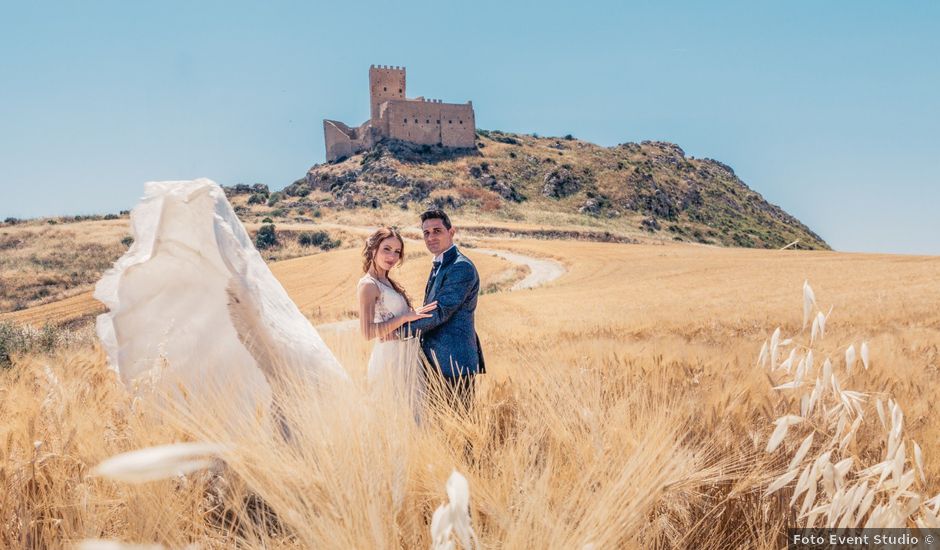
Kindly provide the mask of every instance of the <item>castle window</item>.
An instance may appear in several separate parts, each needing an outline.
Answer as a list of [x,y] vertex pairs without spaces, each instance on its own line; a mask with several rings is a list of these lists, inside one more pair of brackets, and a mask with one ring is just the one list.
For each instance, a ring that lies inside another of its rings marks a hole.
[[440,120],[436,120],[436,124],[440,124],[441,121]]
[[426,124],[430,124],[428,123],[430,122],[428,118],[426,121]]
[[402,93],[402,89],[400,89],[399,88],[398,93]]
[[418,119],[414,119],[414,122],[417,123],[418,123]]
[[459,124],[462,124],[462,120],[461,121],[460,119]]
[[407,118],[405,118],[404,121],[405,124],[407,124]]
[[452,120],[449,120],[448,123],[451,124],[452,124]]
[[387,91],[387,87],[383,87],[383,91]]

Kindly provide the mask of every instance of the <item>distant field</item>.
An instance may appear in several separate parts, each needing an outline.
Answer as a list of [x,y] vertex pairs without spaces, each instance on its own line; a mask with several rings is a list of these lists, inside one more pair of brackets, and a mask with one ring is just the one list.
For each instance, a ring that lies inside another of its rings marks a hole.
[[58,224],[37,223],[0,227],[0,313],[21,309],[70,297],[87,290],[100,276],[128,247],[121,241],[130,235],[127,219],[117,219]]
[[[356,317],[356,285],[362,274],[361,251],[356,247],[326,253],[270,263],[270,267],[305,315],[315,323],[334,321]],[[65,324],[87,319],[104,311],[104,306],[93,298],[90,290],[76,296],[15,312],[0,314],[0,321],[5,320],[41,326],[46,323]],[[430,257],[420,241],[409,241],[406,251],[408,258],[397,274],[414,299],[421,300],[430,266]],[[481,276],[481,289],[491,284],[507,284],[518,279],[514,266],[504,260],[468,249],[467,253],[476,264]]]

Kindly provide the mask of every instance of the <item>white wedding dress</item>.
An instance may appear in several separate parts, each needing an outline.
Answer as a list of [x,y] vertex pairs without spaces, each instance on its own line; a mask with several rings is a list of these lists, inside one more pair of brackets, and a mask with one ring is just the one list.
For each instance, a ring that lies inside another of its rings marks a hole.
[[220,188],[209,179],[146,183],[145,196],[130,214],[134,243],[97,284],[94,296],[110,310],[97,318],[97,333],[111,365],[130,388],[147,382],[187,396],[210,396],[248,414],[271,402],[271,382],[303,378],[321,386],[336,380],[349,380],[344,369],[268,268]]
[[[420,342],[416,337],[407,339],[393,339],[386,341],[376,341],[368,363],[367,374],[370,385],[376,392],[389,391],[394,392],[395,398],[404,400],[411,409],[416,421],[420,421],[425,392],[425,383],[420,357]],[[409,307],[404,297],[392,287],[367,273],[359,281],[359,286],[367,284],[375,285],[379,290],[379,296],[376,301],[373,322],[378,323],[384,322],[409,311]]]

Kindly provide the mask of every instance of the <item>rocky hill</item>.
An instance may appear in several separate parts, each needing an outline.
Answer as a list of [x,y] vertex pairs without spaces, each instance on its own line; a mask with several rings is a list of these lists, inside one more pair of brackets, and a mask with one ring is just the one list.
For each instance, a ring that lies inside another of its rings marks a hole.
[[794,249],[829,249],[824,240],[795,218],[769,202],[739,179],[730,167],[716,160],[691,158],[676,144],[648,141],[603,147],[571,137],[551,138],[478,130],[476,148],[456,150],[386,140],[367,152],[333,162],[313,166],[305,176],[278,193],[258,197],[259,189],[242,189],[256,205],[274,207],[278,215],[294,209],[301,219],[306,214],[323,210],[386,209],[391,205],[406,210],[437,206],[480,220],[508,221],[577,226],[637,238],[648,236],[728,246],[778,248],[795,242]]

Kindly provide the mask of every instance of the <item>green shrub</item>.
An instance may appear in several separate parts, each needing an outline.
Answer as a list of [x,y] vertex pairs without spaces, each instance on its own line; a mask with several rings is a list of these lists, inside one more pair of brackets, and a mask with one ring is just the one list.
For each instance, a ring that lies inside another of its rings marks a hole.
[[318,247],[323,250],[329,250],[337,247],[341,244],[341,240],[333,240],[328,232],[324,231],[302,232],[298,237],[298,244],[305,247],[314,246]]
[[512,136],[504,135],[501,132],[499,135],[495,135],[491,138],[495,141],[502,143],[514,145],[518,145],[519,141]]
[[21,352],[24,347],[25,336],[22,330],[14,324],[8,322],[0,323],[0,368],[9,368],[12,364],[11,356],[12,354]]
[[131,236],[124,236],[126,237],[122,238],[121,242],[124,246],[129,248],[133,243],[135,239]]
[[28,326],[21,326],[8,321],[0,322],[0,368],[8,368],[12,366],[12,356],[17,354],[46,353],[51,352],[59,346],[68,344],[74,337],[66,329],[47,324],[38,330]]
[[257,249],[264,250],[278,245],[278,240],[276,230],[274,224],[267,224],[261,226],[256,236],[255,244]]
[[249,205],[260,204],[264,204],[268,198],[264,194],[260,193],[253,193],[249,198],[247,202]]
[[267,206],[271,207],[281,200],[282,196],[283,195],[279,192],[275,192],[269,196],[267,203]]

